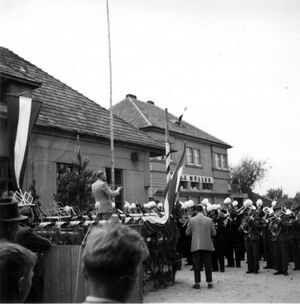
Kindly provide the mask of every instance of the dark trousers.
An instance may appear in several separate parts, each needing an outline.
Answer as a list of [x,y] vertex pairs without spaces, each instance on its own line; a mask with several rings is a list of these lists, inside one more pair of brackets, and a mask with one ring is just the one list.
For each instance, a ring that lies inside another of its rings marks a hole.
[[227,259],[227,266],[230,267],[234,267],[234,253],[233,255],[234,251],[233,244],[226,244],[225,247],[225,255]]
[[187,265],[191,265],[193,262],[192,258],[192,254],[190,250],[191,246],[191,237],[189,236],[188,235],[186,240],[187,244],[187,248],[188,248],[186,257],[187,261]]
[[251,240],[249,239],[245,241],[245,245],[247,253],[247,261],[248,271],[251,272],[255,272],[259,270],[259,240]]
[[243,246],[239,244],[234,247],[234,251],[236,267],[240,267],[241,265],[241,260],[245,259],[244,258],[244,250],[245,252],[244,246]]
[[272,245],[269,237],[263,237],[263,247],[264,257],[266,261],[266,266],[269,267],[273,267],[272,252]]
[[278,239],[277,241],[272,240],[274,241],[270,242],[272,243],[272,252],[273,264],[273,268],[278,271],[283,271],[278,269],[282,269],[280,257],[280,250],[279,243]]
[[287,272],[288,268],[289,258],[289,241],[287,240],[285,241],[279,241],[278,244],[278,249],[276,257],[277,259],[277,263],[276,261],[277,266],[277,270],[280,272]]
[[224,248],[221,246],[220,246],[219,242],[214,242],[215,251],[213,251],[212,256],[212,267],[214,271],[219,271],[220,268],[220,271],[224,271],[225,267],[224,258]]
[[294,261],[295,269],[296,269],[300,270],[300,238],[299,240],[295,239],[291,239],[293,240],[290,240],[290,245],[292,257],[293,263]]
[[261,235],[259,238],[259,260],[263,259],[264,258],[265,260],[264,249],[263,238]]
[[212,270],[211,253],[213,252],[206,250],[199,250],[197,251],[193,251],[192,254],[193,263],[194,271],[194,275],[195,283],[200,283],[201,281],[201,267],[204,263],[205,274],[206,278],[206,282],[208,283],[212,282]]

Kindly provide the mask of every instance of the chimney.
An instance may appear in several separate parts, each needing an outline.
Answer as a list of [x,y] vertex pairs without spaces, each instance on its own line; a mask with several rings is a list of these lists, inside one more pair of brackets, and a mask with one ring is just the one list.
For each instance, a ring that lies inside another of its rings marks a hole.
[[147,103],[153,105],[155,104],[153,101],[149,100],[148,99]]
[[131,94],[127,94],[126,96],[126,100],[127,98],[130,99],[135,99],[136,101],[137,97],[138,96]]

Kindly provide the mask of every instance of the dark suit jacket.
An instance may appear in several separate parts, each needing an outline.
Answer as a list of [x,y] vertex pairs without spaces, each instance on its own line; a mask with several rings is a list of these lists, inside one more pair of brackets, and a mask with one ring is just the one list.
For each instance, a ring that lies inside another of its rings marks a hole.
[[50,248],[51,246],[51,241],[46,238],[41,237],[41,236],[34,232],[31,228],[27,226],[19,225],[19,227],[16,236],[16,242],[21,245],[29,249],[34,252],[43,252]]
[[212,251],[214,250],[212,237],[216,235],[216,230],[213,222],[211,218],[205,216],[201,213],[198,213],[197,215],[191,218],[189,222],[186,230],[186,234],[192,236],[191,251],[204,250]]

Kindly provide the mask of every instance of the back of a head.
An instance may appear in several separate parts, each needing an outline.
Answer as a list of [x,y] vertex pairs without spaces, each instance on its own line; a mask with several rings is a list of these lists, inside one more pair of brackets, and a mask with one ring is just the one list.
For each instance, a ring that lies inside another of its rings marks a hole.
[[199,212],[203,212],[203,206],[200,204],[196,206],[196,211]]
[[28,275],[29,271],[33,268],[35,264],[37,259],[36,254],[32,252],[24,247],[17,244],[4,241],[0,241],[0,303],[9,302],[20,302],[24,301],[30,289],[31,283],[31,277],[30,280],[30,286],[28,286],[27,290],[19,290],[20,286],[19,282],[22,277],[24,281]]
[[105,176],[105,172],[102,170],[98,170],[100,171],[97,171],[96,175],[97,179],[103,179]]
[[129,295],[134,284],[140,262],[149,254],[147,246],[139,233],[127,226],[120,224],[112,224],[99,228],[94,228],[88,237],[83,256],[83,263],[86,274],[90,280],[105,286],[105,297],[113,299],[117,301],[124,302]]

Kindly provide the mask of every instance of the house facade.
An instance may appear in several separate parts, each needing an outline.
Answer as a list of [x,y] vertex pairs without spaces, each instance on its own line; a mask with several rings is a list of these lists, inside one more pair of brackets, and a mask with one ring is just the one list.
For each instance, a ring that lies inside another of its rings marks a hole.
[[[228,149],[232,147],[223,141],[184,121],[180,121],[177,117],[169,113],[168,117],[169,135],[169,139],[172,151],[171,156],[171,171],[173,171],[182,151],[185,140],[187,144],[186,157],[186,164],[181,179],[181,189],[179,199],[183,201],[191,199],[196,203],[200,202],[204,198],[208,198],[211,203],[222,203],[226,197],[230,196],[229,185],[228,154]],[[126,121],[160,141],[165,141],[165,132],[166,120],[165,111],[157,106],[151,101],[145,102],[138,100],[133,94],[128,94],[125,99],[114,106],[114,113]],[[158,199],[162,199],[163,191],[166,185],[166,167],[164,157],[159,156],[157,157],[152,157],[150,163],[150,182],[149,195]]]
[[[9,147],[10,135],[8,131],[8,102],[13,98],[18,99],[21,95],[41,103],[41,109],[32,131],[28,144],[28,152],[25,159],[26,163],[22,191],[28,190],[31,183],[35,179],[37,192],[41,197],[42,208],[52,208],[53,193],[56,193],[58,179],[63,168],[72,168],[72,160],[76,158],[76,151],[80,145],[81,154],[89,159],[89,168],[95,172],[102,169],[110,173],[111,161],[110,138],[110,114],[107,110],[45,72],[34,65],[5,48],[0,47],[0,184],[0,194],[6,191],[15,189],[14,181],[11,172],[10,162],[11,158]],[[164,143],[151,137],[144,132],[115,116],[114,120],[115,168],[115,178],[116,186],[123,186],[122,195],[118,198],[119,202],[126,200],[131,202],[138,201],[142,203],[148,201],[150,184],[150,158],[159,156],[164,154]]]

